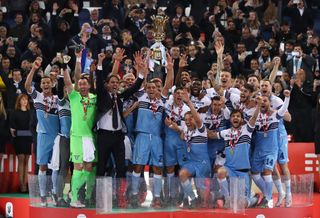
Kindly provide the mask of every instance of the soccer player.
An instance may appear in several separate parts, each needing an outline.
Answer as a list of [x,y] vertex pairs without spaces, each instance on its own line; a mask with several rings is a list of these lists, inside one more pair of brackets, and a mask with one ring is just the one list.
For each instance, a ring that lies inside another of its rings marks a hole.
[[[58,95],[59,99],[58,104],[58,111],[60,123],[60,131],[59,133],[60,137],[59,146],[59,168],[58,172],[54,172],[51,174],[57,173],[57,177],[56,198],[57,200],[56,205],[59,207],[65,207],[68,205],[63,198],[63,192],[65,183],[65,179],[67,175],[69,169],[70,149],[70,139],[71,117],[70,103],[69,101],[67,92],[64,86],[63,78],[58,78]],[[65,64],[62,65],[63,70],[67,70]]]
[[196,110],[200,113],[205,113],[208,109],[211,103],[211,101],[209,97],[204,93],[201,93],[202,87],[202,85],[201,80],[197,79],[195,79],[192,81],[191,90],[191,94],[190,98]]
[[244,118],[242,112],[237,109],[231,112],[230,118],[231,128],[221,131],[208,137],[218,138],[218,139],[222,138],[226,141],[225,153],[226,157],[226,161],[224,166],[219,168],[217,174],[219,184],[221,192],[225,197],[224,207],[226,208],[230,207],[230,199],[228,186],[227,177],[235,177],[244,178],[245,182],[246,207],[251,207],[255,205],[258,200],[256,197],[252,198],[250,197],[251,193],[250,188],[250,180],[249,171],[251,167],[249,155],[251,140],[252,133],[254,130],[257,117],[260,110],[261,100],[260,96],[256,99],[257,105],[254,112],[252,116],[247,123],[243,125]]
[[239,90],[241,91],[240,96],[240,104],[238,107],[239,110],[242,111],[244,118],[245,121],[248,122],[255,110],[255,101],[251,98],[253,98],[254,89],[253,86],[247,83]]
[[95,167],[92,165],[96,158],[95,149],[95,136],[92,130],[95,124],[96,106],[96,95],[89,93],[90,86],[88,78],[80,75],[81,69],[81,52],[76,52],[77,61],[76,59],[75,80],[75,89],[73,86],[68,72],[64,70],[64,80],[70,103],[71,115],[71,121],[70,152],[71,160],[74,164],[73,174],[71,183],[72,185],[72,196],[70,204],[71,207],[82,208],[86,206],[78,200],[78,190],[86,183],[86,194],[85,199],[87,204],[91,204],[92,195],[95,179]]
[[184,153],[185,144],[180,137],[180,130],[185,124],[184,119],[184,115],[190,110],[188,106],[183,102],[182,97],[184,91],[182,87],[178,87],[174,90],[173,99],[168,100],[165,104],[165,111],[166,115],[165,124],[165,131],[164,154],[164,164],[167,176],[168,184],[168,189],[169,195],[168,204],[174,206],[177,204],[177,200],[175,182],[175,166],[177,165],[181,166],[185,157],[185,151]]
[[58,97],[52,94],[52,89],[53,85],[51,79],[48,77],[42,77],[40,86],[42,90],[41,93],[35,90],[31,85],[34,74],[39,68],[41,65],[42,60],[39,56],[33,63],[32,68],[28,75],[25,83],[25,87],[28,93],[33,99],[37,117],[38,121],[37,132],[37,163],[40,167],[38,176],[40,192],[41,202],[41,206],[47,206],[47,201],[46,197],[47,191],[46,187],[47,183],[47,176],[46,174],[48,166],[48,163],[51,158],[54,141],[55,137],[58,135],[59,129],[58,107],[57,105]]
[[[214,132],[218,132],[227,129],[228,124],[230,117],[230,112],[228,108],[224,105],[224,99],[219,96],[215,96],[212,98],[212,102],[208,111],[204,115],[204,117],[201,113],[200,116],[203,122],[207,129],[208,135],[209,136],[213,133]],[[224,150],[225,144],[223,139],[210,139],[210,136],[208,142],[208,149],[211,166],[214,167],[215,160],[216,158],[217,152],[221,152]]]
[[161,130],[163,122],[164,103],[167,97],[169,90],[173,84],[173,67],[172,58],[167,53],[167,74],[165,83],[160,96],[155,83],[149,81],[146,85],[146,92],[142,96],[138,98],[139,104],[136,126],[136,131],[137,133],[134,146],[133,158],[134,170],[132,176],[132,191],[131,206],[135,208],[139,206],[138,193],[141,172],[150,159],[150,165],[153,165],[154,177],[153,190],[154,196],[152,204],[153,208],[161,208],[161,204],[160,195],[162,187],[162,172],[161,168],[163,167],[163,146],[161,136]]
[[[253,179],[256,184],[260,189],[264,195],[264,197],[260,203],[261,207],[273,208],[272,191],[273,185],[272,176],[272,172],[274,168],[277,158],[278,152],[278,133],[279,121],[282,119],[286,112],[288,107],[290,97],[290,93],[287,89],[284,92],[285,98],[286,96],[284,103],[278,111],[271,109],[270,99],[266,96],[262,96],[261,110],[258,116],[256,124],[256,128],[255,147],[253,153],[251,166],[252,166],[251,170]],[[263,178],[261,177],[261,173],[263,174]]]
[[[283,199],[285,199],[285,207],[290,207],[292,203],[291,184],[290,175],[290,171],[288,167],[288,161],[289,163],[288,154],[288,138],[287,134],[283,120],[290,122],[291,120],[291,115],[287,110],[284,115],[283,119],[281,119],[279,123],[278,134],[278,153],[277,162],[279,163],[281,170],[284,175],[284,182],[286,191],[284,192],[282,189],[282,185],[281,181],[280,174],[276,166],[275,166],[273,174],[273,180],[278,192],[278,199],[275,205],[277,207],[281,206]],[[283,100],[271,93],[272,87],[271,82],[262,80],[260,85],[261,95],[269,98],[271,106],[274,110],[278,110],[283,104]]]
[[[180,180],[185,194],[184,207],[194,208],[197,206],[198,200],[195,195],[192,189],[192,185],[190,177],[195,177],[197,186],[199,190],[200,197],[203,201],[202,203],[207,202],[206,193],[206,184],[204,178],[208,178],[210,175],[211,166],[210,168],[210,161],[208,153],[207,137],[207,133],[205,125],[202,122],[200,117],[189,97],[185,91],[183,95],[183,100],[187,105],[190,108],[190,112],[187,112],[184,117],[186,126],[182,129],[180,137],[186,141],[186,159],[183,164],[179,173]],[[190,204],[187,199],[188,197],[192,198]]]

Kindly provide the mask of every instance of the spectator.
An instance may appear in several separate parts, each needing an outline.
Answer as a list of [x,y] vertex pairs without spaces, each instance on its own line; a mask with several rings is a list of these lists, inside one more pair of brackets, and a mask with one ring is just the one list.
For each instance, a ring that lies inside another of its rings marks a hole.
[[257,44],[257,39],[252,35],[249,27],[246,26],[242,28],[241,39],[241,40],[245,45],[247,51],[252,51],[252,53],[255,49],[258,43]]
[[188,60],[188,68],[191,72],[191,75],[196,77],[202,80],[202,78],[206,76],[207,71],[210,69],[210,65],[207,64],[211,62],[211,56],[207,49],[201,49],[197,44],[193,43],[188,46],[189,57]]
[[10,131],[13,138],[13,143],[15,152],[18,157],[18,170],[20,186],[20,191],[25,194],[27,191],[28,168],[29,158],[31,154],[32,135],[29,129],[30,117],[31,115],[30,110],[29,99],[26,94],[20,94],[16,100],[15,109],[10,117]]
[[312,70],[315,63],[315,60],[311,57],[309,55],[305,55],[303,52],[302,46],[298,44],[296,46],[295,44],[293,51],[295,52],[292,59],[286,62],[286,67],[291,77],[296,77],[297,72],[299,69],[303,69],[306,77],[306,81],[308,84],[312,84],[313,79],[313,75]]
[[108,1],[106,0],[104,6],[105,17],[110,19],[115,20],[121,29],[124,27],[125,16],[125,12],[123,7],[120,4],[119,0],[114,0]]
[[306,127],[313,126],[312,115],[313,100],[312,97],[312,87],[308,84],[306,72],[302,69],[299,69],[296,74],[296,78],[291,81],[291,88],[292,86],[291,94],[291,98],[289,106],[289,112],[291,113],[292,117],[291,127],[293,135],[294,141],[299,142],[308,142],[314,140],[314,136],[313,131]]
[[3,70],[0,70],[0,75],[6,86],[6,88],[7,94],[6,92],[7,98],[6,100],[7,104],[7,110],[9,113],[13,111],[15,107],[17,97],[21,94],[26,94],[26,91],[24,87],[25,80],[26,79],[22,77],[21,70],[17,68],[15,69],[14,69],[12,73],[12,77],[10,79],[8,76]]
[[22,14],[23,13],[16,13],[15,16],[15,20],[14,18],[15,23],[14,27],[10,28],[9,35],[15,38],[17,38],[18,43],[19,42],[26,36],[28,29],[24,23],[24,18]]
[[2,96],[2,92],[0,92],[0,129],[1,127],[0,136],[0,161],[2,161],[3,154],[7,153],[6,152],[7,133],[7,115],[4,103],[4,100]]
[[311,10],[309,8],[305,7],[305,2],[304,0],[300,0],[298,4],[294,4],[292,0],[290,0],[287,7],[286,6],[284,10],[282,15],[287,16],[291,19],[291,26],[294,32],[298,35],[306,33],[306,32],[308,28],[312,29],[314,22],[313,24],[312,14]]

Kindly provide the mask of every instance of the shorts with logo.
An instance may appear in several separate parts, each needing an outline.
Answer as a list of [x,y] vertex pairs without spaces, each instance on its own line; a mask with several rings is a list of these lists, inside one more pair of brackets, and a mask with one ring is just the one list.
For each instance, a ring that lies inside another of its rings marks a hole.
[[148,164],[151,165],[159,167],[163,167],[163,144],[162,140],[160,136],[156,136],[148,133],[143,133],[139,132],[136,136],[135,142],[134,145],[133,160],[133,164],[144,165]]
[[[77,136],[71,135],[70,140],[70,160],[74,163],[83,163],[83,139],[81,136]],[[97,158],[96,151],[95,152],[95,159],[91,162],[97,162]],[[95,141],[95,138],[93,138],[93,141]],[[96,144],[95,142],[94,144]]]

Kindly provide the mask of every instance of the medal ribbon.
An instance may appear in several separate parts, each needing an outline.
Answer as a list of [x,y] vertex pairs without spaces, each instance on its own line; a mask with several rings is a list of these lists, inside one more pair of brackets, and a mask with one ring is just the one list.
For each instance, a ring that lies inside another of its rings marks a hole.
[[186,137],[187,145],[187,151],[190,152],[191,148],[191,141],[190,143],[193,134],[194,134],[195,131],[190,131],[190,136],[189,134],[189,130],[187,130],[185,137]]
[[87,115],[87,108],[90,103],[90,96],[88,95],[87,99],[89,100],[86,102],[84,97],[82,97],[82,102],[84,114],[84,117],[82,118],[86,119]]
[[214,129],[218,129],[220,124],[219,114],[217,115],[211,114],[211,118],[213,122],[213,126],[214,124],[216,128]]
[[47,101],[47,97],[44,97],[43,101],[45,104],[45,112],[48,114],[49,113],[51,109],[51,105],[53,104],[54,97],[52,94],[51,99],[51,101],[49,102]]
[[151,107],[154,115],[157,111],[157,108],[156,99],[152,99],[154,100],[151,100]]
[[232,128],[231,133],[231,138],[229,142],[229,145],[233,151],[234,147],[235,149],[235,144],[237,143],[241,133],[240,129],[235,129],[234,132]]
[[180,119],[181,119],[182,108],[182,104],[179,106],[178,111],[178,116],[176,121],[175,116],[176,113],[174,111],[174,106],[172,103],[171,110],[171,119],[172,119],[176,122]]
[[263,120],[264,116],[263,118],[260,112],[260,122],[262,127],[263,127],[264,132],[265,134],[268,130],[268,119],[269,117],[267,113],[266,114],[265,119],[266,117],[266,121],[264,124],[264,118]]

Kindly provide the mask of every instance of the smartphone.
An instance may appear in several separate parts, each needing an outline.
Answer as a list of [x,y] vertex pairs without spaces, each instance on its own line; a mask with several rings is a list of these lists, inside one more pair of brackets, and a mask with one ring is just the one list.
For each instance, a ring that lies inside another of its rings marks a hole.
[[282,76],[283,72],[281,71],[277,71],[276,77],[277,76]]
[[103,49],[105,48],[101,49],[100,53],[101,51],[101,53],[105,53],[105,49]]
[[286,50],[285,49],[285,44],[282,42],[281,41],[279,49],[282,51]]
[[66,13],[72,13],[72,9],[66,9]]
[[299,4],[300,2],[300,0],[293,0],[293,4]]
[[298,52],[293,51],[292,54],[292,56],[299,56],[301,54]]
[[247,56],[250,55],[252,55],[252,51],[247,51],[245,52]]
[[58,51],[56,54],[57,57],[60,57],[61,55],[60,51],[59,53]]
[[12,37],[13,42],[18,42],[18,38],[16,37]]

